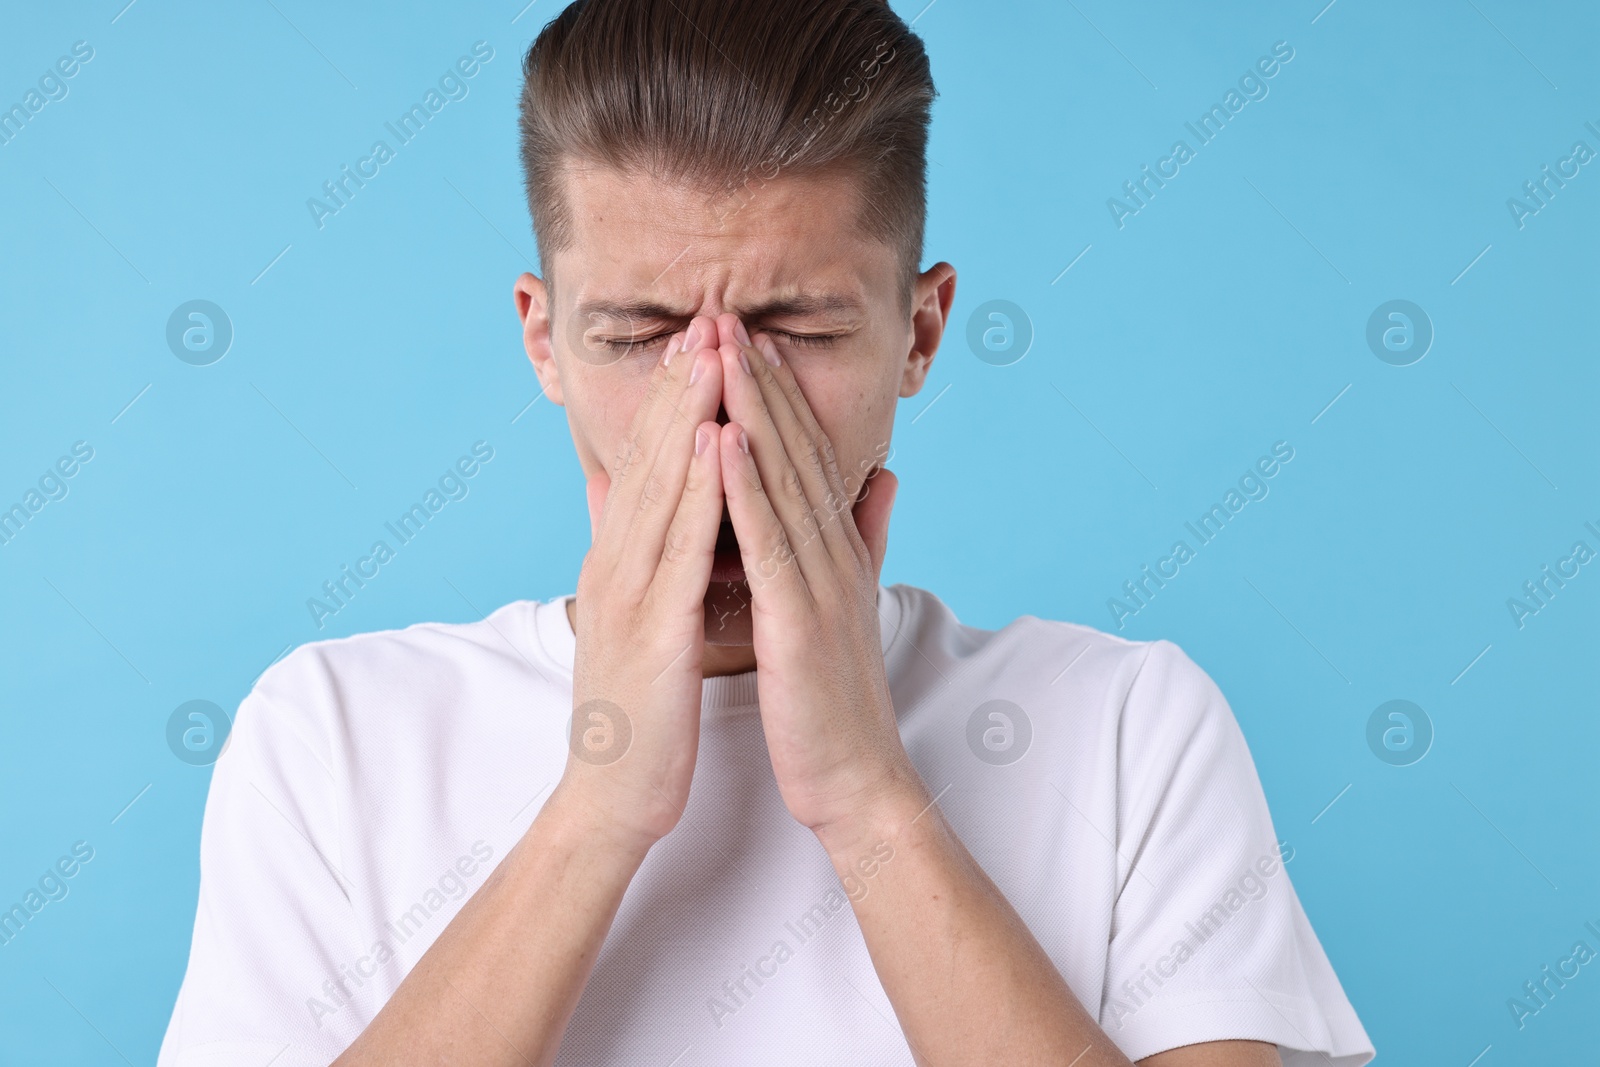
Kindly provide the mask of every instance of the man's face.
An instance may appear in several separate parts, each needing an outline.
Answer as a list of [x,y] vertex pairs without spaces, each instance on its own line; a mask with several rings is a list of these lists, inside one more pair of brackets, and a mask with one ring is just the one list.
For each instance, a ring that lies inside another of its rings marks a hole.
[[[569,169],[565,197],[572,216],[573,242],[553,257],[554,301],[542,280],[525,273],[516,286],[525,342],[547,397],[565,408],[584,477],[610,471],[668,339],[698,315],[736,314],[751,333],[767,332],[790,367],[818,423],[834,446],[839,469],[853,488],[888,454],[896,400],[919,392],[938,344],[954,289],[954,270],[942,262],[917,279],[910,312],[902,310],[896,249],[858,231],[856,182],[845,176],[785,177],[726,196],[599,167]],[[707,595],[707,640],[713,644],[749,644],[749,588],[745,581],[712,583]]]

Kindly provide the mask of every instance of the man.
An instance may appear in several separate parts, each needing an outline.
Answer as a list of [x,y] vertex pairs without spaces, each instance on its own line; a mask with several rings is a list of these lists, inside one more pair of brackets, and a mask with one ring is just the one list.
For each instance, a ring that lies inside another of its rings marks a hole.
[[207,801],[195,942],[160,1064],[946,1064],[1363,1065],[1373,1051],[1299,905],[1243,738],[1216,686],[1177,649],[1027,616],[996,632],[966,627],[929,591],[879,582],[897,481],[885,468],[896,400],[921,390],[952,306],[956,272],[943,261],[921,272],[926,130],[933,88],[922,44],[886,5],[865,0],[581,0],[549,23],[527,54],[521,124],[528,193],[544,271],[514,286],[524,342],[546,396],[565,409],[588,490],[592,538],[573,596],[505,605],[477,624],[430,624],[303,646],[267,673],[245,699]]

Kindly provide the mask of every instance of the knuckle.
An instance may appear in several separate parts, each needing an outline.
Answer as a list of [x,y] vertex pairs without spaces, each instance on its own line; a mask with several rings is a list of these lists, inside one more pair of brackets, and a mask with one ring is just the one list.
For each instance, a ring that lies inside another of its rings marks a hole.
[[629,436],[623,440],[617,449],[614,457],[613,468],[615,472],[612,478],[613,482],[618,481],[626,475],[637,461],[642,451],[635,436]]
[[788,539],[781,529],[769,533],[765,540],[763,558],[780,567],[794,558],[792,550]]
[[671,372],[670,367],[658,361],[646,382],[646,388],[640,404],[640,410],[645,410],[664,395],[668,385]]
[[802,458],[807,469],[820,476],[825,473],[827,458],[822,449],[811,436],[807,435],[802,438],[800,447]]
[[677,566],[682,564],[690,558],[691,552],[691,545],[687,534],[675,525],[667,534],[664,541],[661,558],[663,564],[669,566]]
[[780,477],[780,489],[783,494],[795,500],[804,500],[805,496],[803,484],[798,472],[792,464],[785,466]]
[[660,476],[653,472],[646,477],[641,489],[639,503],[640,510],[653,508],[660,504],[666,494],[666,488]]

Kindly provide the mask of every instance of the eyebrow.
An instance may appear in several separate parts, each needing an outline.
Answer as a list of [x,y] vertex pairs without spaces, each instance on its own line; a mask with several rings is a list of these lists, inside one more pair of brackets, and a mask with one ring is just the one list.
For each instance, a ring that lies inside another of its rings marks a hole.
[[[742,319],[758,319],[800,317],[839,312],[861,312],[862,306],[858,300],[840,293],[800,294],[772,300],[744,309],[728,308]],[[648,300],[620,301],[597,300],[580,304],[576,310],[579,315],[587,317],[595,316],[629,321],[686,320],[694,318],[694,309],[685,310]]]

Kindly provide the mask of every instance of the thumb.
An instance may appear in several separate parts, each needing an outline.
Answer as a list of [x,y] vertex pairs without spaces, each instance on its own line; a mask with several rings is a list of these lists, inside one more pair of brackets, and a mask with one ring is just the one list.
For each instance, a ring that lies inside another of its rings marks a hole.
[[588,479],[586,485],[587,504],[591,521],[591,541],[597,540],[605,501],[609,492],[610,482],[609,475],[602,470]]
[[863,485],[861,497],[852,510],[854,521],[872,560],[875,573],[880,573],[886,554],[890,514],[897,496],[898,484],[897,476],[886,468],[880,467]]

